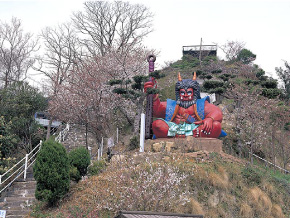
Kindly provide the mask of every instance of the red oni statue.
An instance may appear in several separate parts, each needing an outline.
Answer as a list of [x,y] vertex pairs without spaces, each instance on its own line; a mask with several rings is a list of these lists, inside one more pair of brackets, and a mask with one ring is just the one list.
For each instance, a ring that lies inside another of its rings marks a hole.
[[[176,101],[169,99],[165,102],[161,102],[157,94],[154,95],[153,100],[153,117],[159,118],[152,123],[153,134],[156,138],[179,137],[192,136],[197,137],[218,138],[227,134],[221,129],[222,115],[220,108],[210,103],[210,100],[208,96],[202,99],[200,96],[200,89],[199,84],[196,80],[196,73],[194,73],[193,79],[186,79],[182,80],[179,72],[178,77],[178,81],[175,88]],[[156,82],[155,80],[144,83],[144,89],[146,93],[147,88],[153,88]]]

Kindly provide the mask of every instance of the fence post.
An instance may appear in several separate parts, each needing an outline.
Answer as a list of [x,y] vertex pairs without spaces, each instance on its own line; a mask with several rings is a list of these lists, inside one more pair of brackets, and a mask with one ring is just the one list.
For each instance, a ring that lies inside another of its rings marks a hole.
[[116,144],[118,144],[118,127],[117,129],[117,135],[116,140]]
[[145,115],[143,112],[141,115],[141,121],[140,136],[140,152],[144,152],[144,148],[145,134]]
[[27,169],[28,159],[29,154],[26,154],[25,160],[25,164],[24,175],[24,180],[26,180]]
[[103,151],[103,147],[104,141],[102,136],[101,146],[100,151],[100,157],[102,157]]
[[98,148],[98,155],[97,159],[99,162],[100,158],[100,148]]

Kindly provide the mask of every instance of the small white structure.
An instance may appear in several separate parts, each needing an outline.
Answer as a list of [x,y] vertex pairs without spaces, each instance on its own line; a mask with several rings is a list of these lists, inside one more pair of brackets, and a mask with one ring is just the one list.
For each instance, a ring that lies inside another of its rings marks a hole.
[[144,148],[145,134],[145,115],[143,112],[141,115],[141,119],[140,134],[140,152],[144,152]]
[[5,218],[6,216],[6,210],[0,210],[0,218]]
[[212,103],[216,101],[216,97],[215,93],[209,94],[211,93],[207,93],[201,92],[200,94],[201,98],[203,98],[207,96],[211,97],[210,98],[210,102]]
[[[41,125],[45,127],[47,127],[49,125],[49,121],[50,121],[48,117],[48,114],[44,112],[36,112],[34,116],[36,122],[37,122]],[[52,121],[51,127],[54,128],[59,127],[61,124],[61,122],[59,121]]]

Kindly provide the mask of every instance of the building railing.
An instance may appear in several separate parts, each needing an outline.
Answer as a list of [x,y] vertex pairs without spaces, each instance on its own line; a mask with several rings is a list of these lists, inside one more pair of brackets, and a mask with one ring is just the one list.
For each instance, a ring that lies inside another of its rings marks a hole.
[[200,51],[200,50],[202,51],[207,50],[205,51],[209,50],[208,51],[212,50],[216,51],[217,49],[217,45],[201,45],[203,46],[198,45],[194,45],[192,46],[183,46],[183,51]]

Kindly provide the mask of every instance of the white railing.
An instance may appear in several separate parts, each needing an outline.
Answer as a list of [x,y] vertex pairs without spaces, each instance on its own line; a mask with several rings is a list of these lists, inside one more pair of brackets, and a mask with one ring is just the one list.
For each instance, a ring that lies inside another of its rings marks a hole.
[[[0,190],[1,188],[0,194],[8,187],[17,179],[22,175],[23,175],[23,179],[26,180],[27,173],[27,169],[35,162],[36,158],[35,158],[41,147],[43,141],[39,141],[41,142],[28,154],[12,167],[8,170],[2,175],[0,175]],[[64,141],[65,138],[68,133],[70,128],[69,124],[67,124],[65,129],[61,131],[57,137],[56,136],[55,141],[60,142]]]
[[55,142],[56,141],[60,143],[64,141],[66,136],[68,133],[70,129],[70,126],[67,122],[66,127],[66,128],[59,133],[59,135],[55,138]]
[[252,155],[257,158],[267,163],[268,164],[269,164],[281,170],[282,171],[284,171],[286,173],[290,173],[290,171],[287,170],[279,166],[264,159],[250,152],[248,153],[251,155]]
[[0,187],[1,189],[0,194],[8,187],[17,179],[23,174],[23,179],[26,180],[27,170],[35,161],[36,159],[36,155],[39,151],[41,147],[42,143],[42,141],[40,141],[40,142],[30,153],[25,155],[25,157],[21,159],[21,160],[8,170],[2,175],[0,175]]

